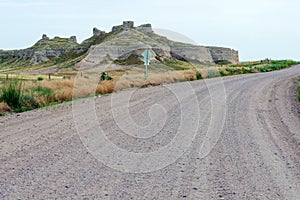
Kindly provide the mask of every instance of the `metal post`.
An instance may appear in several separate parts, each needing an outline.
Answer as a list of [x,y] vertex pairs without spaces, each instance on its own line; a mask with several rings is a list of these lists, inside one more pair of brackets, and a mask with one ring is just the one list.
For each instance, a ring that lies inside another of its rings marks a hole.
[[[145,79],[147,80],[148,77],[148,64],[146,63],[146,65],[145,65]],[[147,61],[146,61],[147,62]]]

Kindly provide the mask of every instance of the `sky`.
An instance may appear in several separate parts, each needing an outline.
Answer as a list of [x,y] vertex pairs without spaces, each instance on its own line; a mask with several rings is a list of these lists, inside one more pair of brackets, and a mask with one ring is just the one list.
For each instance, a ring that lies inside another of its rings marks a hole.
[[300,0],[183,0],[102,0],[0,0],[0,17],[1,21],[0,42],[0,49],[20,49],[32,46],[45,33],[51,38],[56,36],[65,37],[76,35],[79,42],[91,36],[93,27],[109,32],[112,26],[122,24],[122,21],[131,20],[137,25],[151,23],[154,29],[161,29],[178,33],[199,45],[228,47],[239,51],[241,61],[259,60],[264,58],[279,59],[291,59],[300,61],[300,11]]

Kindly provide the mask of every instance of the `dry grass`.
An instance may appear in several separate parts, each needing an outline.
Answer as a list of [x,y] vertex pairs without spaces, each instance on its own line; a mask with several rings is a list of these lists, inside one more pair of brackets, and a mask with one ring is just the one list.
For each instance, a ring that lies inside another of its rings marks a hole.
[[11,108],[7,105],[8,104],[4,102],[0,102],[0,115],[2,115],[6,113],[6,112],[10,112],[11,110]]
[[[113,80],[109,80],[99,81],[99,76],[95,73],[87,73],[83,76],[70,78],[70,79],[51,80],[33,81],[24,81],[23,88],[24,94],[34,99],[33,103],[30,103],[26,106],[33,109],[42,106],[51,104],[54,102],[60,102],[72,100],[74,98],[79,98],[97,95],[98,94],[104,94],[122,90],[134,87],[141,87],[154,86],[166,83],[171,83],[189,80],[195,80],[197,71],[195,70],[167,71],[159,72],[150,71],[147,81],[145,78],[142,70],[138,68],[134,70],[113,73]],[[1,105],[5,111],[10,109],[3,102]]]

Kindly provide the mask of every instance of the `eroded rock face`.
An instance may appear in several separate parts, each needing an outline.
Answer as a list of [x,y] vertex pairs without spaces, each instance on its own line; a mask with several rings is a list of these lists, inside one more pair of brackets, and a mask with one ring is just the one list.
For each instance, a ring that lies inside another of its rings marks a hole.
[[228,62],[234,63],[234,64],[239,62],[239,58],[238,51],[236,51],[232,49],[228,48],[214,47],[209,47],[213,61],[215,62],[223,60],[230,61]]
[[30,62],[30,64],[34,64],[43,62],[48,61],[49,61],[48,56],[47,58],[46,53],[41,51],[36,51],[38,52],[34,52],[34,54],[31,59]]
[[180,47],[171,47],[171,53],[172,57],[173,57],[180,60],[190,61],[209,62],[213,62],[213,60],[210,52],[207,48],[199,46],[182,46]]

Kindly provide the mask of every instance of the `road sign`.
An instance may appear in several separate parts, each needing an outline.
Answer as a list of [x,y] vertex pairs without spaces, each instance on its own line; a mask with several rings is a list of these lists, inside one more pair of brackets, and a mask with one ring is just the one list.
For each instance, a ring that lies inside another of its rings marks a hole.
[[152,56],[152,52],[148,49],[146,49],[142,54],[142,55],[144,58],[145,72],[145,79],[147,79],[148,75],[148,66],[150,63],[150,59]]
[[152,52],[148,49],[147,49],[142,53],[142,57],[143,56],[145,60],[149,60],[152,56]]

